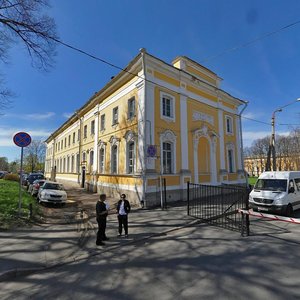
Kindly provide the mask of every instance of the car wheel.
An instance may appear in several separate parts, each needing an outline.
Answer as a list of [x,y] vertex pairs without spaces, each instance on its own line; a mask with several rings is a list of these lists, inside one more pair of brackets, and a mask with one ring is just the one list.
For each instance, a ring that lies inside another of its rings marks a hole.
[[288,217],[292,217],[293,215],[293,208],[291,204],[287,204],[289,205],[287,206],[285,215]]

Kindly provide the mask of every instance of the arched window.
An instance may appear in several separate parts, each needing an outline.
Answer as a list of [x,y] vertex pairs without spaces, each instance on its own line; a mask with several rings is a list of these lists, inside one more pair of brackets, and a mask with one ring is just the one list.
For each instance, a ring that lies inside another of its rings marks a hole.
[[132,174],[134,173],[135,159],[135,144],[132,140],[131,142],[127,143],[127,173]]
[[112,146],[111,151],[111,173],[115,174],[117,173],[117,169],[118,153],[118,147],[119,146],[116,145]]
[[99,171],[100,173],[104,173],[104,169],[105,153],[105,149],[102,147],[99,151]]
[[161,164],[162,172],[165,174],[172,174],[176,173],[176,137],[174,133],[170,130],[166,130],[165,132],[160,135],[161,153]]

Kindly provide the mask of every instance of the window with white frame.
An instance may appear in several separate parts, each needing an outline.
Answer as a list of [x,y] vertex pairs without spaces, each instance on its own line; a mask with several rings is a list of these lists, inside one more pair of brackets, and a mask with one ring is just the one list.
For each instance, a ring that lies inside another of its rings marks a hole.
[[100,118],[100,130],[103,131],[105,130],[105,114],[102,114]]
[[90,151],[90,166],[93,166],[94,158],[94,151],[92,151],[94,150]]
[[71,160],[71,173],[74,173],[74,159],[75,159],[74,155],[72,155]]
[[84,151],[82,154],[82,161],[85,162],[86,162],[86,153]]
[[63,161],[63,173],[67,172],[66,171],[66,159],[64,156]]
[[233,134],[233,118],[229,116],[227,116],[225,117],[226,123],[226,133],[229,134]]
[[173,157],[172,156],[172,144],[168,142],[164,142],[162,145],[163,149],[163,162],[162,160],[163,168],[163,174],[169,174],[173,173],[172,166]]
[[92,120],[91,123],[91,135],[94,135],[95,133],[95,120]]
[[113,145],[111,149],[111,172],[112,174],[116,174],[117,172],[118,153],[118,147],[117,145]]
[[77,137],[77,141],[81,140],[80,139],[80,129],[78,129]]
[[66,173],[69,173],[70,167],[70,158],[68,155],[67,160],[67,164]]
[[72,142],[74,145],[76,138],[76,134],[77,133],[73,132],[73,137]]
[[112,123],[112,125],[114,125],[118,124],[118,107],[114,107],[116,108],[113,108]]
[[228,172],[230,173],[234,173],[235,171],[235,156],[234,145],[231,143],[227,145],[227,164]]
[[105,150],[103,146],[99,151],[99,171],[100,173],[104,173],[104,168],[105,154]]
[[168,120],[175,121],[175,109],[174,105],[175,105],[174,97],[165,93],[161,93],[160,100],[161,98],[161,118]]
[[128,119],[132,119],[135,115],[135,97],[133,97],[129,99],[128,102]]
[[134,173],[135,157],[135,145],[134,141],[129,141],[131,142],[127,143],[127,173],[132,174]]

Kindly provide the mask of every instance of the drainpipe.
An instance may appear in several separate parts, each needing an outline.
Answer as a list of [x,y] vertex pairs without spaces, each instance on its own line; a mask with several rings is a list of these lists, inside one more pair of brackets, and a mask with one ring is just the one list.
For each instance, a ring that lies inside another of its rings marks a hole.
[[[247,107],[248,105],[248,101],[245,101],[244,104],[245,105],[239,114],[240,131],[241,147],[241,162],[244,173],[245,173],[244,162],[243,146],[242,129],[242,125],[241,118],[242,114]],[[248,186],[248,176],[249,175],[245,174],[245,181],[247,188]]]

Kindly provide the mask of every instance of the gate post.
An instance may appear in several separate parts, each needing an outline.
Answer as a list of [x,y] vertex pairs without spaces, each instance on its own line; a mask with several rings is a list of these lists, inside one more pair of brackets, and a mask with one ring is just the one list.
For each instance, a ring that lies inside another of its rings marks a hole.
[[190,196],[189,191],[190,187],[190,183],[188,180],[187,185],[187,214],[189,217],[190,213],[190,206],[189,208],[190,204]]

